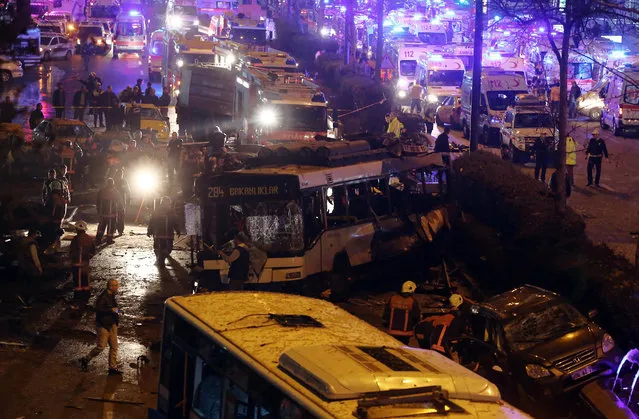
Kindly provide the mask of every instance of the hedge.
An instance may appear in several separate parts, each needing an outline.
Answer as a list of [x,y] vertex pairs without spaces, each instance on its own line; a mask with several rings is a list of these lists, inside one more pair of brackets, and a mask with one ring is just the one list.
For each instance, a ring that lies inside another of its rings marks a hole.
[[639,295],[639,286],[634,279],[634,266],[606,246],[595,244],[586,237],[584,220],[568,206],[564,214],[557,213],[554,200],[548,188],[511,164],[489,153],[478,152],[465,155],[454,161],[451,185],[453,195],[466,217],[457,232],[454,246],[457,254],[477,269],[481,286],[493,292],[500,292],[525,284],[531,284],[555,291],[568,298],[583,311],[595,308],[601,313],[597,321],[613,334],[624,347],[639,342],[639,311],[633,309]]

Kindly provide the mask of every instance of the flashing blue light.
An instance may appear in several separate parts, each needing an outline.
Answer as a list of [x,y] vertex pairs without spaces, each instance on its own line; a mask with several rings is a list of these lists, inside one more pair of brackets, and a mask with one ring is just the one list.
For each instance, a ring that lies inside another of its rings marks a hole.
[[130,15],[128,16],[139,16],[140,14],[140,12],[136,10],[130,10],[128,14]]
[[510,36],[511,34],[511,32],[509,31],[504,31],[503,34],[505,36]]
[[625,58],[625,53],[626,52],[617,50],[611,52],[610,55],[611,58],[616,59]]
[[448,10],[445,12],[446,16],[452,17],[455,16],[455,11],[451,10]]
[[393,24],[391,20],[387,19],[385,19],[383,23],[383,26],[391,26]]
[[496,15],[494,18],[495,21],[498,21],[502,18],[498,15]]
[[400,33],[404,32],[404,28],[400,26],[394,26],[392,29],[392,33]]
[[433,25],[439,25],[441,22],[439,18],[436,18],[430,21],[432,22],[429,22]]
[[346,11],[346,7],[345,6],[341,6],[340,8],[340,12],[343,13],[347,12]]
[[539,32],[543,33],[544,31],[545,33],[545,28],[543,27],[539,27]]

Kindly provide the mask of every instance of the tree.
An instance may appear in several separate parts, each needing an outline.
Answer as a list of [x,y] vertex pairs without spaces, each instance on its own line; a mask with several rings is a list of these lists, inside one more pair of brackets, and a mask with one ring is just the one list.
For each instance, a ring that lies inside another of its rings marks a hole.
[[[558,190],[557,211],[561,213],[565,212],[566,202],[565,188],[566,172],[566,137],[568,133],[568,59],[572,47],[578,48],[584,37],[589,22],[599,18],[624,16],[629,11],[614,7],[609,3],[587,0],[568,0],[564,2],[555,0],[495,0],[491,3],[492,13],[508,18],[517,23],[525,30],[541,25],[546,35],[547,41],[559,64],[560,101],[558,117],[559,142],[557,147],[558,155]],[[554,32],[553,28],[561,27],[561,31]]]
[[376,55],[375,76],[376,80],[381,81],[381,67],[383,59],[384,41],[384,28],[383,24],[384,20],[384,0],[377,0],[377,30]]

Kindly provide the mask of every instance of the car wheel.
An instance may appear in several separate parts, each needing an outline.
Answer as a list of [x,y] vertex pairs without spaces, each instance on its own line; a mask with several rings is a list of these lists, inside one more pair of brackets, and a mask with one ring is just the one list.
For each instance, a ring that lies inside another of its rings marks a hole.
[[43,60],[45,61],[49,61],[51,59],[51,55],[49,51],[46,51],[44,54]]
[[73,55],[71,50],[69,50],[65,55],[65,60],[71,60],[72,56]]
[[600,119],[601,117],[601,112],[600,110],[594,109],[595,110],[591,110],[589,114],[590,119],[595,121]]
[[0,72],[0,80],[4,83],[11,81],[12,77],[11,73],[7,71],[4,71]]
[[623,130],[617,125],[617,121],[614,119],[613,118],[612,125],[612,130],[614,135],[616,136],[620,136],[623,134]]

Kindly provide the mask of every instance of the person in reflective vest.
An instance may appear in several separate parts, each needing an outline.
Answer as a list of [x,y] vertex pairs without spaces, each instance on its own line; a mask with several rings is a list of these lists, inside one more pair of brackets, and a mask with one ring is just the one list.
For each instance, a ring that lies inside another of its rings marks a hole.
[[100,244],[106,230],[107,243],[109,244],[113,243],[113,237],[117,222],[117,217],[119,212],[123,206],[123,200],[121,195],[115,187],[115,181],[111,178],[106,179],[106,186],[99,191],[97,195],[96,209],[100,218],[96,236],[96,245]]
[[250,265],[250,254],[248,246],[248,237],[243,232],[239,232],[235,236],[233,240],[235,247],[229,255],[219,250],[218,253],[230,266],[228,275],[229,279],[229,290],[242,290],[246,281],[248,280]]
[[414,293],[416,289],[416,284],[411,281],[407,281],[402,286],[400,293],[392,296],[387,303],[383,316],[383,322],[386,327],[386,331],[391,335],[403,343],[408,344],[410,339],[414,334],[413,330],[415,326],[420,320],[421,312],[418,304],[414,297]]
[[154,250],[157,260],[158,266],[165,266],[165,259],[169,256],[173,249],[174,233],[180,236],[180,231],[175,214],[172,209],[172,203],[170,197],[166,196],[161,199],[159,208],[154,211],[149,222],[147,232],[147,236],[153,236],[154,242]]
[[96,252],[95,242],[93,237],[86,233],[88,228],[86,221],[77,221],[75,225],[77,233],[71,242],[69,250],[69,255],[71,263],[74,287],[75,292],[89,291],[91,287],[90,284],[90,267],[89,262]]
[[566,136],[566,164],[567,174],[571,185],[574,186],[574,168],[577,163],[577,144],[575,140],[574,140],[572,136]]
[[451,358],[455,359],[456,355],[449,344],[464,333],[466,325],[464,319],[462,318],[460,308],[464,302],[463,296],[456,294],[452,294],[449,299],[451,307],[451,312],[443,315],[431,316],[424,318],[415,328],[415,335],[419,343],[422,348],[435,350]]

